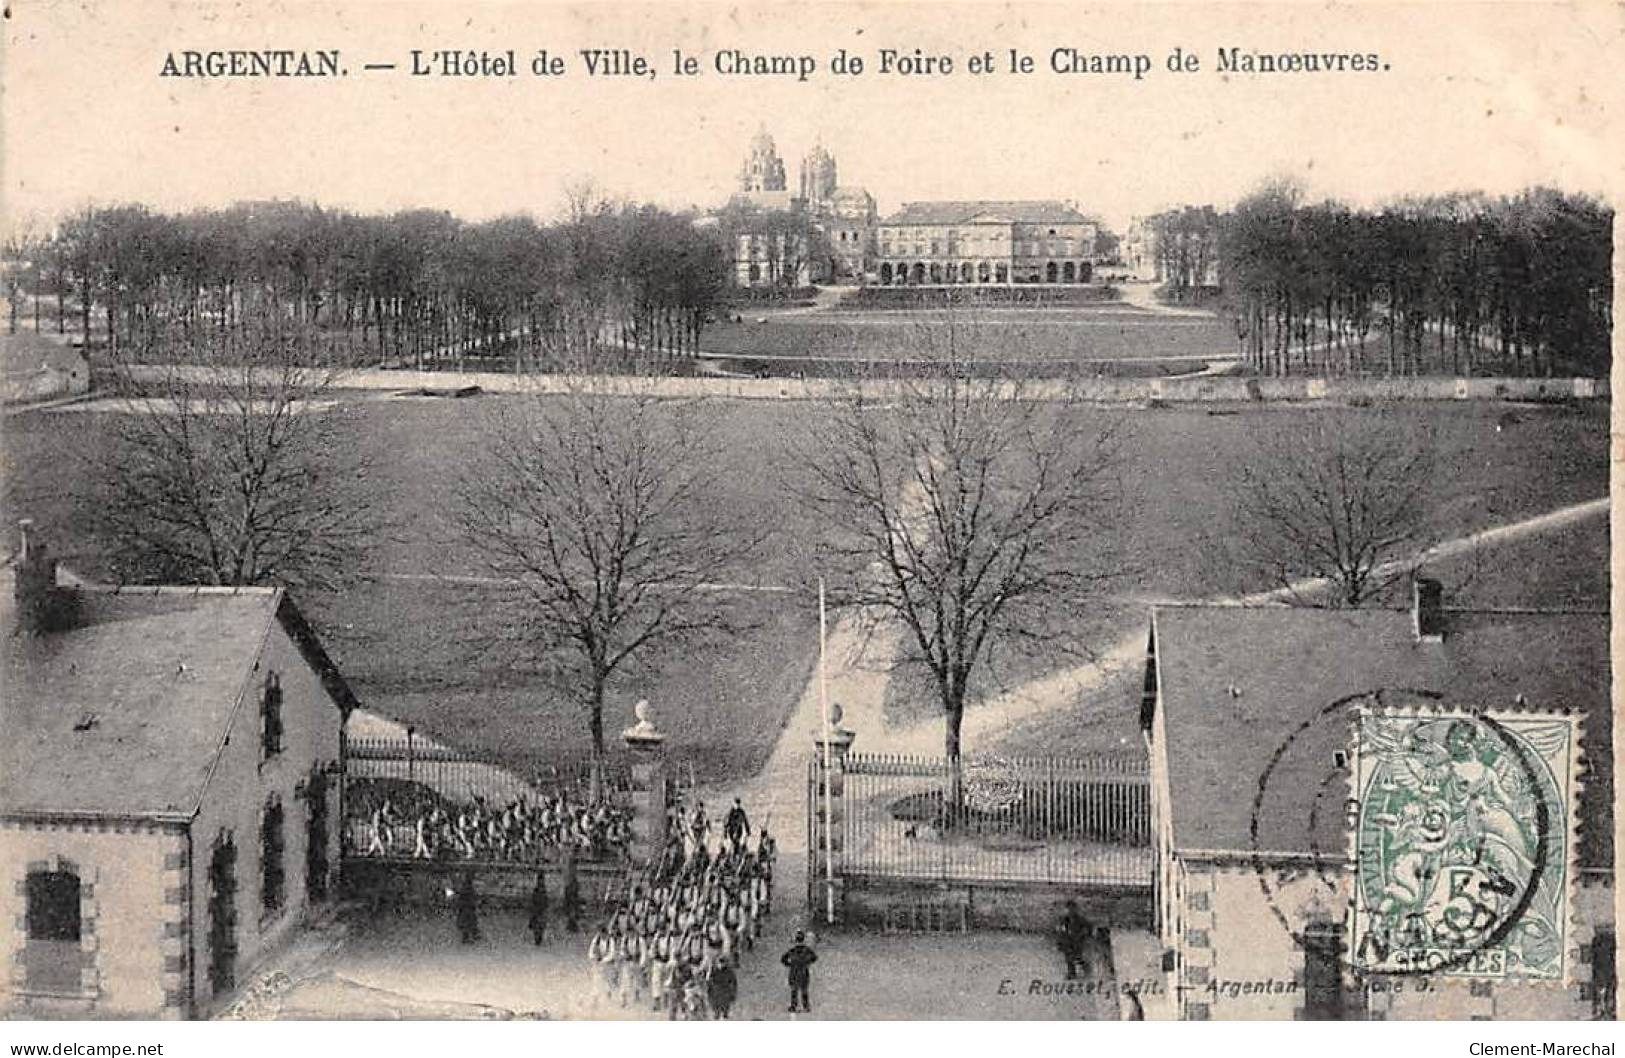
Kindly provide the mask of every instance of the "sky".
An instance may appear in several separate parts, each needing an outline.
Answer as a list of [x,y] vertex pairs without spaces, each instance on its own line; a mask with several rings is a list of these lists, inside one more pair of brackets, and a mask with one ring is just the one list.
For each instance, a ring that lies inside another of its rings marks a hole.
[[[1182,203],[1227,205],[1269,179],[1292,178],[1318,197],[1369,204],[1408,194],[1479,188],[1498,194],[1538,183],[1606,195],[1625,184],[1618,126],[1625,99],[1612,59],[1625,51],[1625,5],[1290,4],[1016,5],[973,3],[666,5],[457,2],[241,3],[13,0],[3,53],[3,194],[8,223],[37,224],[87,203],[139,202],[164,210],[292,197],[371,212],[431,206],[475,220],[510,212],[556,215],[568,184],[586,178],[610,195],[677,208],[719,204],[731,191],[752,133],[765,126],[775,138],[793,189],[800,156],[818,140],[836,155],[843,184],[867,187],[885,214],[907,201],[941,198],[1055,198],[1071,200],[1120,231],[1131,217]],[[339,49],[348,75],[329,79],[161,78],[170,52],[259,48]],[[1221,47],[1253,51],[1376,54],[1386,70],[1335,74],[1221,74],[1214,69]],[[513,48],[522,68],[517,78],[413,77],[412,50]],[[810,79],[719,75],[714,55],[735,48],[748,55],[812,55],[820,68]],[[1051,71],[1054,48],[1090,55],[1146,53],[1154,67],[1145,77]],[[579,48],[630,48],[654,63],[655,79],[585,77]],[[879,73],[882,48],[954,58],[957,69],[946,77]],[[564,76],[534,77],[527,68],[542,48],[570,63]],[[832,74],[828,58],[841,47],[870,63],[861,76]],[[1175,46],[1201,62],[1198,72],[1169,74],[1166,59]],[[697,58],[700,76],[675,76],[673,48]],[[1033,74],[1007,73],[1011,48],[1034,57]],[[992,52],[996,73],[968,73],[970,55]],[[363,71],[367,63],[396,63],[395,71]]]

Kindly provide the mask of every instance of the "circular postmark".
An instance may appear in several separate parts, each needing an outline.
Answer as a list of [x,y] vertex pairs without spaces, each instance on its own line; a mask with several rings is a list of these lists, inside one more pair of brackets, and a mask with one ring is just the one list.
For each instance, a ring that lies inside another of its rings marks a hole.
[[[1308,949],[1308,934],[1329,924],[1343,926],[1345,959],[1356,970],[1374,974],[1423,974],[1552,976],[1560,964],[1562,860],[1562,786],[1528,734],[1482,712],[1444,709],[1434,692],[1390,688],[1340,698],[1305,718],[1273,749],[1257,782],[1249,823],[1252,865],[1269,909],[1296,946]],[[1308,830],[1291,833],[1305,818]]]

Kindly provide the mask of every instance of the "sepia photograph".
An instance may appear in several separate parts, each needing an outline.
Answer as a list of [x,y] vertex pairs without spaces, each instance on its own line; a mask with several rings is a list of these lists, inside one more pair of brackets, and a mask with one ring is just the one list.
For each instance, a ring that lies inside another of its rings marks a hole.
[[[1624,9],[1612,4],[541,3],[296,0],[265,4],[9,0],[4,17],[0,479],[0,1040],[169,1038],[28,1033],[42,1022],[889,1021],[1612,1022],[1617,1004],[1610,451]],[[1614,1054],[1607,1033],[1473,1037],[1549,1048],[1476,1054]]]

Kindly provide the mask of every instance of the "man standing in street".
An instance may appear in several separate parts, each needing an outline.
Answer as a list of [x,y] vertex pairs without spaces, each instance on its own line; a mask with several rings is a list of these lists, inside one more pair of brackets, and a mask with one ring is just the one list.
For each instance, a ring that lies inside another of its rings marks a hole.
[[530,897],[528,925],[536,946],[540,946],[544,943],[548,908],[548,896],[545,880],[545,872],[538,869],[536,882]]
[[1065,962],[1067,980],[1075,980],[1078,965],[1082,960],[1085,946],[1091,933],[1089,925],[1072,898],[1065,901],[1065,911],[1057,934],[1057,944]]
[[728,1020],[731,1008],[737,996],[738,988],[737,975],[733,967],[731,958],[723,956],[712,969],[707,982],[708,997],[713,1017],[722,1020]]
[[581,902],[579,882],[574,855],[572,854],[566,857],[562,910],[566,920],[566,928],[571,933],[577,932]]
[[817,955],[805,943],[805,931],[797,930],[794,936],[795,944],[781,956],[781,964],[788,968],[788,982],[790,990],[789,1012],[810,1012],[810,967],[817,959]]
[[732,807],[727,814],[724,826],[724,832],[731,849],[736,852],[742,850],[749,831],[749,822],[745,811],[742,806],[741,799],[736,797]]
[[472,871],[464,871],[455,893],[455,916],[462,943],[469,944],[480,940],[480,931],[478,921],[478,900]]

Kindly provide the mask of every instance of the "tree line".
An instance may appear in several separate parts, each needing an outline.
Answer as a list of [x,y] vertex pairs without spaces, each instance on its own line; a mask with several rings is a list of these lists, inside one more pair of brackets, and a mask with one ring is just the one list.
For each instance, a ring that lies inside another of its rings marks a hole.
[[1245,198],[1227,213],[1187,208],[1153,216],[1147,223],[1167,298],[1185,302],[1205,293],[1203,272],[1215,254],[1220,304],[1233,323],[1246,366],[1259,374],[1508,375],[1605,375],[1609,367],[1612,287],[1612,210],[1588,196],[1538,188],[1499,198],[1461,194],[1405,199],[1371,211],[1330,201],[1307,205],[1291,185],[1271,185]]
[[165,214],[139,205],[87,208],[67,217],[49,234],[15,236],[9,249],[12,331],[22,312],[32,312],[36,329],[92,334],[122,357],[158,355],[196,343],[253,342],[252,331],[274,317],[316,334],[334,359],[349,364],[462,365],[471,358],[500,356],[521,367],[692,354],[727,281],[727,256],[716,232],[696,228],[691,217],[651,207],[613,204],[584,189],[574,189],[566,216],[548,225],[522,214],[472,224],[443,211],[413,210],[374,216],[295,202],[242,203],[225,208]]

